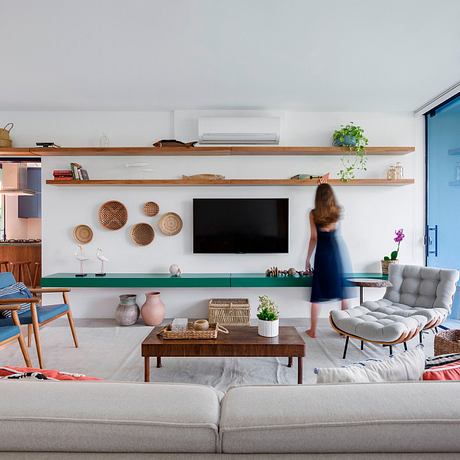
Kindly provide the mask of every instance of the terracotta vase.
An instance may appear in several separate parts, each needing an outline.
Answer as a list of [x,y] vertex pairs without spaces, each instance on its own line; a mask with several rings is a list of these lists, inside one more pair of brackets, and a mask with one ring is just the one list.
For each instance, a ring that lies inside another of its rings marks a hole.
[[139,308],[136,302],[136,294],[126,294],[119,296],[120,301],[115,314],[115,318],[117,322],[120,326],[129,326],[135,324],[139,317]]
[[150,292],[146,294],[146,300],[141,309],[141,315],[145,324],[152,326],[156,326],[161,324],[164,318],[165,314],[165,306],[160,297],[160,292]]

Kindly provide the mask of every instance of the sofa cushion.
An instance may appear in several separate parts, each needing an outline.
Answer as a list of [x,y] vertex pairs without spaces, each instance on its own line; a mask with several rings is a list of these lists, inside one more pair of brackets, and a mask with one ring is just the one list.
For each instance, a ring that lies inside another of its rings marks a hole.
[[317,377],[317,383],[360,383],[402,381],[416,381],[421,380],[425,367],[425,354],[422,346],[418,346],[410,351],[400,353],[382,360],[367,360],[347,366],[332,368],[322,368],[316,369]]
[[195,385],[86,382],[47,383],[3,381],[1,385],[2,402],[0,406],[0,444],[2,451],[50,451],[73,452],[216,452],[220,406],[218,393],[210,387]]
[[439,366],[432,367],[424,372],[423,376],[423,380],[449,380],[460,381],[460,359],[459,361]]
[[413,383],[397,383],[350,385],[260,386],[231,388],[223,400],[220,428],[222,453],[266,453],[387,452],[460,452],[460,399],[458,395],[460,384],[455,382],[417,382]]

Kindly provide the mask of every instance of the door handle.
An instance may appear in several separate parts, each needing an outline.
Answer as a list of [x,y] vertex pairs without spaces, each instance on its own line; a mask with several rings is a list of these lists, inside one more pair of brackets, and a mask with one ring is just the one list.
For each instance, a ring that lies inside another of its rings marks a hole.
[[[438,225],[431,227],[427,225],[427,231],[425,237],[425,242],[427,250],[427,256],[433,254],[436,258],[438,255]],[[430,231],[434,231],[434,250],[430,250],[429,246],[433,243],[433,241],[430,235]]]

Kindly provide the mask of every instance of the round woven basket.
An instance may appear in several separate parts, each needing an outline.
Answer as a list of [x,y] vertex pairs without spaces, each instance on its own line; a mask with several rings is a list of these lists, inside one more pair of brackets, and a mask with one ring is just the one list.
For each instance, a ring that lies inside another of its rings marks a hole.
[[173,212],[168,212],[162,216],[159,223],[159,227],[162,233],[168,236],[173,236],[178,234],[181,230],[183,226],[182,220],[179,215]]
[[73,233],[75,240],[82,244],[86,244],[90,242],[92,240],[93,236],[93,232],[91,228],[87,225],[83,224],[76,226],[73,231]]
[[434,352],[435,356],[446,354],[456,353],[460,353],[460,330],[448,330],[443,332],[436,334],[434,342]]
[[145,203],[143,208],[144,214],[150,217],[152,217],[156,216],[159,212],[159,206],[157,203],[150,201]]
[[101,206],[99,210],[99,220],[102,226],[108,229],[113,230],[117,230],[121,228],[126,224],[128,217],[128,213],[126,208],[121,202],[115,201],[108,201]]
[[0,147],[7,148],[11,148],[12,146],[12,141],[8,139],[0,139]]
[[141,246],[145,246],[151,243],[154,239],[155,234],[153,227],[146,223],[139,223],[134,225],[131,229],[131,238],[136,244]]
[[[11,141],[10,139],[10,135],[9,135],[11,130],[14,126],[14,124],[12,123],[8,123],[2,128],[0,128],[0,140],[6,140]],[[6,146],[4,145],[3,145],[4,147]]]

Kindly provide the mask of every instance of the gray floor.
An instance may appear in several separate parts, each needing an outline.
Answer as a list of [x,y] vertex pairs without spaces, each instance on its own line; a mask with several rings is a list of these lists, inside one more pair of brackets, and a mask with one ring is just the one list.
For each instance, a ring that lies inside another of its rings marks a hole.
[[[76,322],[80,348],[74,348],[70,332],[66,320],[59,320],[41,330],[41,339],[44,359],[46,368],[78,373],[99,377],[113,381],[143,381],[143,363],[140,346],[142,341],[152,328],[141,324],[128,327],[118,327],[113,320],[90,319],[86,320],[78,319]],[[286,359],[268,358],[163,358],[163,368],[157,369],[152,366],[152,380],[165,382],[198,383],[211,385],[220,390],[225,390],[232,385],[243,384],[297,384],[297,370],[295,361],[293,368],[288,368]],[[380,346],[366,344],[364,351],[360,350],[358,341],[350,341],[347,359],[343,361],[342,356],[345,339],[334,332],[330,327],[326,319],[321,320],[317,339],[312,339],[306,336],[305,331],[307,324],[307,319],[285,319],[280,324],[296,326],[307,344],[307,355],[304,361],[304,383],[313,383],[317,380],[313,369],[320,367],[335,367],[370,358],[383,358],[388,356],[389,350]],[[17,345],[13,343],[0,351],[1,365],[24,366],[22,356]],[[433,351],[433,333],[425,334],[425,352],[429,357]],[[31,355],[33,363],[37,365],[36,351],[32,344]],[[393,348],[395,353],[404,352],[401,344]],[[409,350],[417,344],[415,338],[409,345]]]

